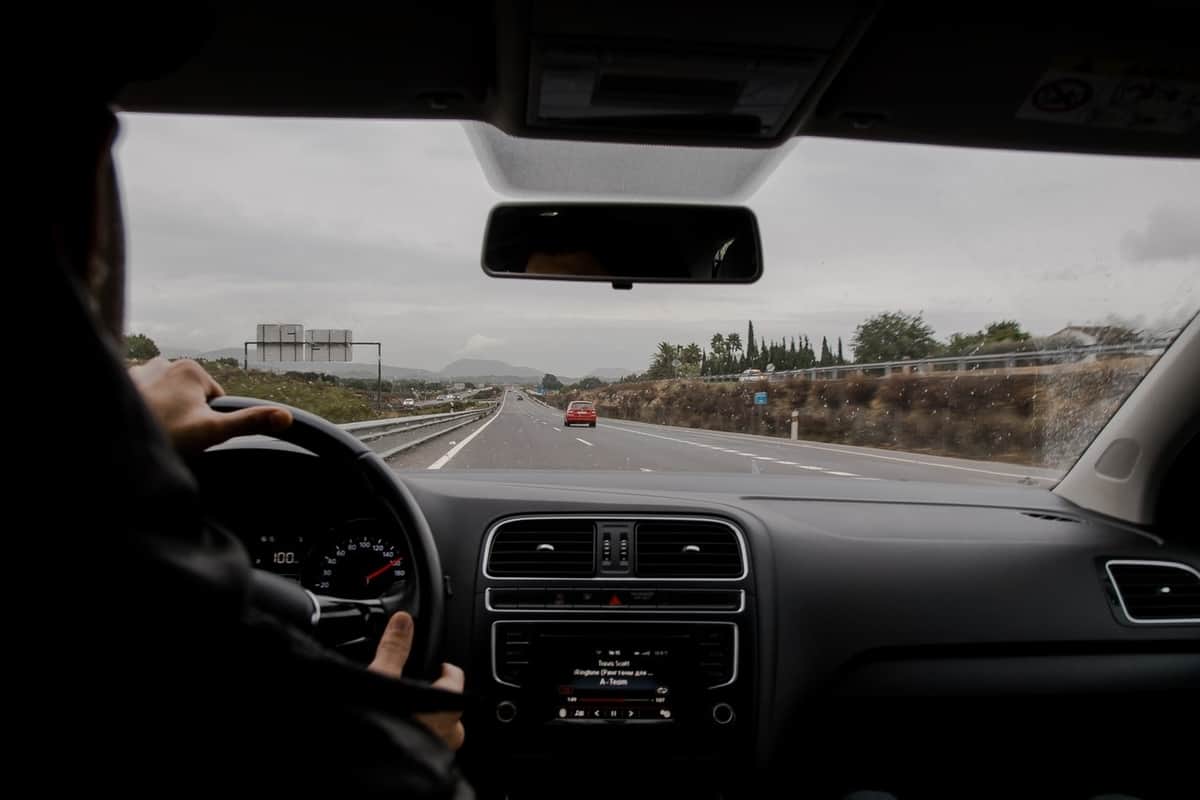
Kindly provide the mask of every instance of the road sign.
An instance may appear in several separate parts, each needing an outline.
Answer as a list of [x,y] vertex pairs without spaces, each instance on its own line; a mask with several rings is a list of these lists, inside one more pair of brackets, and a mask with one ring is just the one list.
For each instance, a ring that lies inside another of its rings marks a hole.
[[304,326],[297,324],[258,324],[257,329],[257,341],[256,350],[257,360],[261,362],[292,362],[305,360]]
[[766,372],[770,373],[774,372],[776,368],[774,364],[770,363],[766,365]]
[[346,329],[312,329],[305,332],[305,338],[309,350],[308,361],[352,361],[353,331]]
[[764,391],[754,393],[754,405],[766,405],[768,400],[768,393]]

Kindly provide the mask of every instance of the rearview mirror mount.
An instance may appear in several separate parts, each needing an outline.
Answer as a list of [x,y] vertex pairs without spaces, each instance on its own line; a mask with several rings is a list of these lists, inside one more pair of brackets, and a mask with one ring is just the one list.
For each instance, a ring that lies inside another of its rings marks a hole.
[[608,282],[615,288],[628,289],[635,283],[701,283],[734,284],[757,282],[762,273],[761,246],[756,218],[748,208],[731,206],[612,203],[517,203],[496,205],[488,218],[481,263],[486,274],[493,277]]

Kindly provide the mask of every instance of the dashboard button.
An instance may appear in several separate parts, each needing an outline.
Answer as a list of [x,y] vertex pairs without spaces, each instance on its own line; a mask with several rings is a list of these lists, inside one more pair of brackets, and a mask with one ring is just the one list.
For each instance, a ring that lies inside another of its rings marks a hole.
[[727,703],[722,702],[714,705],[712,709],[712,717],[715,723],[723,726],[731,724],[735,720],[736,716],[733,708]]
[[519,608],[544,608],[547,603],[547,592],[543,589],[519,589]]
[[574,593],[569,590],[547,589],[544,593],[544,605],[548,608],[573,608],[575,604],[574,601]]
[[519,590],[513,589],[491,589],[489,597],[492,608],[499,609],[513,609],[518,607],[520,595]]
[[598,607],[602,604],[601,595],[599,591],[588,589],[573,590],[574,597],[573,601],[576,608]]
[[628,605],[632,607],[641,608],[655,608],[657,605],[657,592],[654,590],[631,590],[628,594]]
[[513,721],[517,715],[517,707],[512,701],[502,701],[497,704],[495,713],[497,720],[503,723],[509,723]]

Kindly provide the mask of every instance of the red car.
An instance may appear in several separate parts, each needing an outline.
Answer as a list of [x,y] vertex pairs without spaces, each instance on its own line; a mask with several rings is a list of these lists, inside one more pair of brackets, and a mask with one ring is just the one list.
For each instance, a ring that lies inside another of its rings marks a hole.
[[575,424],[586,424],[592,427],[596,426],[597,415],[594,404],[588,401],[573,401],[568,406],[565,412],[563,423],[565,428]]

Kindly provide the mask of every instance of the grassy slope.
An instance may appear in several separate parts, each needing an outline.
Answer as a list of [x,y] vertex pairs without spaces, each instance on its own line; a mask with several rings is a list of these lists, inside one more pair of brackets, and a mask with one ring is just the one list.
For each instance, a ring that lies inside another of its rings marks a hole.
[[[554,402],[560,406],[574,399],[594,400],[602,416],[705,429],[789,436],[793,410],[797,412],[801,439],[1039,465],[1066,466],[1078,455],[1149,367],[1147,359],[1129,359],[1057,369],[1000,374],[966,373],[897,375],[884,378],[858,376],[837,380],[710,384],[694,381],[674,381],[604,386],[595,390],[556,395]],[[770,395],[767,407],[752,405],[753,392],[766,389]]]
[[204,364],[208,370],[229,395],[241,395],[285,403],[314,413],[336,423],[342,423],[373,419],[386,415],[376,412],[371,398],[358,391],[315,380],[302,380],[276,373]]

